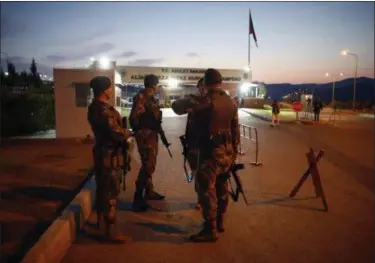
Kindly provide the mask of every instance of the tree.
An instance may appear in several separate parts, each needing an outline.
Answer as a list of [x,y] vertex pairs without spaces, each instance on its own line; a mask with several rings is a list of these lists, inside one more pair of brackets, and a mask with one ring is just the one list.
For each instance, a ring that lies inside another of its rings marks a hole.
[[37,66],[34,58],[33,57],[30,67],[30,71],[33,77],[36,79],[37,76],[39,75],[37,71]]
[[37,70],[37,64],[34,58],[33,58],[30,66],[30,70],[31,74],[30,79],[31,79],[31,83],[28,84],[34,84],[32,85],[36,88],[40,88],[42,83],[40,76]]

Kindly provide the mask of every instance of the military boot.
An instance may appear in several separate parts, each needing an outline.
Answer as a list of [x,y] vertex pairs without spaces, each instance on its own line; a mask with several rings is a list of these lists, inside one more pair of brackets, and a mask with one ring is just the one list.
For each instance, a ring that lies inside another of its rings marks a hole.
[[142,191],[136,191],[134,195],[134,198],[132,206],[132,210],[135,212],[144,212],[150,208],[150,207],[147,203],[143,195]]
[[113,223],[109,223],[107,224],[106,225],[106,237],[108,242],[117,244],[121,244],[125,243],[130,239],[128,236],[122,235],[117,232],[116,225]]
[[155,189],[151,188],[146,188],[145,197],[148,200],[164,200],[165,198],[165,196],[160,194],[153,190]]
[[215,223],[217,222],[205,222],[202,230],[197,234],[190,236],[190,239],[194,242],[216,242],[218,239],[216,234]]
[[217,231],[222,233],[223,232],[225,231],[224,224],[224,215],[222,214],[218,215],[217,216],[216,222],[217,224]]

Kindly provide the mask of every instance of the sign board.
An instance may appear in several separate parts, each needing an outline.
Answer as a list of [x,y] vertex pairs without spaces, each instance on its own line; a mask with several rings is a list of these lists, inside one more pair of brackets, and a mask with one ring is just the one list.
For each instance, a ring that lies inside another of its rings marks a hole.
[[292,108],[294,112],[300,112],[302,110],[303,106],[304,105],[300,102],[295,102],[292,104]]

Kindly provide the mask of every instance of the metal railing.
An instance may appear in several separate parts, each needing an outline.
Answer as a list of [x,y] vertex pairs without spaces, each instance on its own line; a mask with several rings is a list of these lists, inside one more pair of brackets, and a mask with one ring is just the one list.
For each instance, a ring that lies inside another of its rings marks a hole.
[[[239,155],[245,155],[246,153],[250,148],[251,143],[255,143],[255,161],[251,162],[250,164],[255,166],[259,166],[263,164],[262,163],[258,161],[259,153],[259,144],[257,128],[250,126],[245,125],[243,124],[239,124],[240,132],[240,134]],[[248,146],[244,149],[245,144],[246,145]]]

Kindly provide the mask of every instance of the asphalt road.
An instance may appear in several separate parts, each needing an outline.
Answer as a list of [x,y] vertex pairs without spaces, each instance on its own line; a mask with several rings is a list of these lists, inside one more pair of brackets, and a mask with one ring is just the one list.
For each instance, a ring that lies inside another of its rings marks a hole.
[[315,199],[311,179],[306,181],[294,200],[285,198],[307,168],[305,153],[315,144],[310,137],[295,135],[302,132],[294,130],[306,128],[292,125],[285,125],[278,128],[271,128],[268,123],[253,118],[244,113],[240,113],[242,123],[256,127],[259,135],[259,159],[264,165],[255,168],[249,164],[255,157],[254,144],[246,141],[242,147],[248,152],[237,161],[245,163],[247,169],[240,172],[250,205],[246,206],[242,199],[237,203],[231,202],[227,216],[226,231],[215,244],[195,244],[188,241],[188,236],[198,230],[202,221],[200,212],[193,209],[196,201],[193,185],[186,182],[182,167],[181,147],[177,137],[183,133],[187,117],[173,117],[170,112],[164,112],[163,128],[172,144],[171,148],[173,155],[172,159],[167,155],[167,151],[160,145],[157,168],[154,177],[155,188],[167,196],[165,201],[151,203],[154,209],[148,212],[138,214],[130,211],[135,178],[139,168],[139,159],[136,152],[134,156],[133,168],[127,179],[130,189],[120,196],[118,220],[120,230],[131,236],[131,241],[124,245],[110,245],[101,242],[98,232],[87,225],[68,252],[63,262],[85,262],[192,263],[221,263],[232,262],[239,263],[262,262],[288,263],[295,262],[315,263],[350,262],[360,263],[375,262],[374,251],[374,194],[338,164],[332,164],[329,158],[324,157],[319,163],[320,174],[328,201],[329,211],[323,213],[320,199]]

